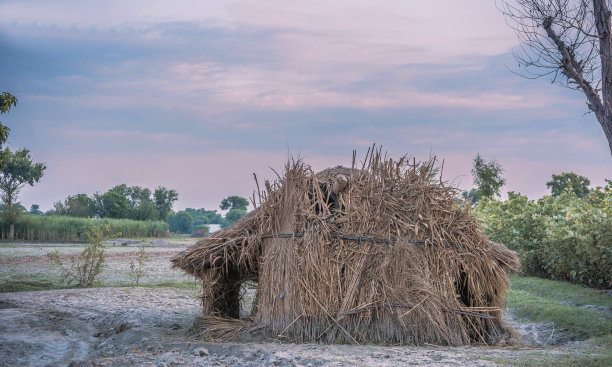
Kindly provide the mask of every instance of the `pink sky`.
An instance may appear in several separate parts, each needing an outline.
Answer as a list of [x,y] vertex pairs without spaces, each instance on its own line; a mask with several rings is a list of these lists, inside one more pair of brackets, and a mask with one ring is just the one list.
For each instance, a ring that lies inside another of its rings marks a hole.
[[215,209],[226,195],[250,195],[254,188],[252,173],[269,178],[274,177],[269,167],[280,169],[289,154],[300,155],[317,170],[349,162],[353,148],[362,155],[375,142],[396,156],[411,155],[424,159],[432,153],[445,160],[445,178],[466,190],[471,186],[470,164],[477,153],[501,163],[507,183],[503,191],[518,191],[535,198],[547,193],[545,183],[555,173],[572,171],[589,177],[595,187],[612,177],[612,164],[604,136],[593,116],[587,114],[582,94],[552,86],[545,80],[525,80],[510,72],[517,67],[511,53],[519,44],[493,3],[474,0],[423,2],[389,1],[377,4],[370,1],[115,1],[95,2],[30,0],[0,2],[0,45],[2,49],[0,87],[18,96],[20,104],[1,120],[11,127],[10,148],[28,147],[35,158],[48,164],[42,182],[21,192],[23,205],[40,204],[44,210],[71,194],[102,192],[117,184],[171,187],[179,192],[178,210],[187,207]]

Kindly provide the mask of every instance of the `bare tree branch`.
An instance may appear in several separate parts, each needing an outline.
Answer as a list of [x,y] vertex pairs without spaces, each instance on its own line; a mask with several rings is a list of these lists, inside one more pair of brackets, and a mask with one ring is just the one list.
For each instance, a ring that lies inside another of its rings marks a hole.
[[609,0],[501,0],[497,7],[506,17],[506,23],[515,30],[520,42],[520,52],[514,54],[515,58],[523,68],[519,75],[531,79],[550,77],[553,84],[581,91],[586,96],[588,109],[593,111],[605,134],[612,155],[612,41],[610,19],[611,14]]

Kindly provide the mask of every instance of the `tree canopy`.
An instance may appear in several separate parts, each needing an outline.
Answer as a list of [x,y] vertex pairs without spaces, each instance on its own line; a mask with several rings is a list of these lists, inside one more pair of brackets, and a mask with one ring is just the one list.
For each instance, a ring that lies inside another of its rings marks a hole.
[[222,200],[220,206],[221,210],[230,210],[234,209],[241,210],[247,210],[249,203],[248,199],[238,196],[230,196]]
[[587,195],[589,192],[590,179],[572,172],[566,172],[568,173],[554,174],[552,176],[552,180],[546,183],[546,186],[550,189],[553,196],[558,196],[567,190],[572,191],[577,197],[581,198]]
[[95,213],[96,207],[94,200],[89,197],[85,194],[75,194],[67,197],[64,202],[56,202],[54,205],[54,209],[55,213],[59,215],[63,215],[75,217],[93,217]]
[[[62,202],[55,202],[54,209],[50,212],[53,214],[77,217],[123,218],[135,220],[155,220],[164,219],[171,210],[174,202],[178,196],[175,190],[168,189],[164,187],[158,187],[153,195],[149,188],[137,186],[128,186],[124,183],[113,187],[104,193],[97,192],[92,197],[82,194],[70,195]],[[162,209],[162,214],[158,211]]]
[[44,213],[40,210],[40,206],[37,204],[32,204],[30,208],[29,213],[33,215],[41,215]]
[[[18,101],[16,97],[4,91],[0,96],[0,115],[9,112],[12,107],[16,106]],[[6,126],[4,126],[0,121],[0,146],[7,140],[10,129]]]
[[462,195],[466,199],[471,199],[474,203],[478,202],[481,198],[492,198],[499,197],[501,188],[506,183],[506,180],[500,176],[503,172],[501,165],[494,160],[487,162],[478,153],[473,162],[473,167],[471,171],[473,176],[473,183],[477,187]]
[[46,168],[45,163],[34,163],[31,157],[28,149],[23,149],[13,152],[6,148],[3,150],[5,160],[0,168],[0,197],[5,207],[3,213],[4,220],[9,223],[10,227],[9,234],[9,239],[13,239],[14,229],[14,225],[18,217],[22,212],[15,207],[20,190],[26,185],[32,186],[40,180]]
[[185,233],[191,233],[193,229],[193,218],[188,212],[184,211],[180,211],[176,213],[170,213],[166,221],[168,223],[170,232],[187,234]]
[[169,213],[171,212],[173,204],[178,198],[178,193],[174,190],[160,186],[155,189],[153,194],[155,207],[156,207],[159,214],[159,219],[165,220]]

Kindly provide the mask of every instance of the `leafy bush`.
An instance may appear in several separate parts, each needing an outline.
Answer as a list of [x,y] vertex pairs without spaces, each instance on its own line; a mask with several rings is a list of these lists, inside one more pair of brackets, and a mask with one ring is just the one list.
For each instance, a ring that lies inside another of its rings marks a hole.
[[58,250],[47,254],[50,260],[56,264],[61,270],[60,280],[69,285],[75,283],[80,287],[84,287],[93,285],[97,277],[102,271],[105,261],[104,247],[102,241],[110,233],[110,226],[106,225],[100,227],[92,225],[84,229],[88,244],[80,254],[76,255],[70,256],[70,265],[65,265]]
[[582,198],[577,197],[574,192],[569,190],[555,197],[546,196],[535,202],[519,194],[510,193],[507,201],[482,200],[475,208],[475,214],[482,220],[484,232],[494,241],[501,242],[520,254],[524,273],[574,281],[588,285],[612,287],[612,186],[609,181],[605,188],[598,187]]
[[598,189],[587,196],[585,200],[578,199],[575,195],[566,193],[561,195],[556,201],[557,214],[546,217],[546,241],[542,252],[546,254],[544,266],[548,273],[554,278],[573,280],[584,284],[612,287],[612,187],[608,186],[603,189]]
[[502,243],[519,254],[524,272],[536,275],[542,275],[543,266],[541,249],[545,234],[544,218],[541,214],[537,204],[526,197],[513,192],[508,192],[508,198],[505,202],[484,198],[475,208],[475,213],[483,223],[483,231],[494,241]]

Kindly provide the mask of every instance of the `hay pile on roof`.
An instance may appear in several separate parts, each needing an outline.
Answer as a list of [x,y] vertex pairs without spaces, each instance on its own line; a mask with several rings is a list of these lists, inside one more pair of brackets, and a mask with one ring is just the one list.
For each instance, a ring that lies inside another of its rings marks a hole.
[[[461,206],[456,199],[456,190],[431,180],[434,162],[416,163],[405,158],[395,161],[382,155],[380,150],[371,150],[360,169],[337,167],[314,174],[301,160],[288,163],[283,177],[259,190],[257,208],[232,226],[218,232],[173,258],[173,265],[203,280],[203,310],[213,325],[220,317],[238,318],[240,283],[254,280],[258,285],[252,317],[252,327],[267,336],[294,341],[323,342],[460,345],[495,342],[510,332],[501,319],[501,310],[508,281],[507,272],[519,267],[517,254],[488,240],[467,207]],[[235,330],[249,331],[245,324],[234,322]]]

